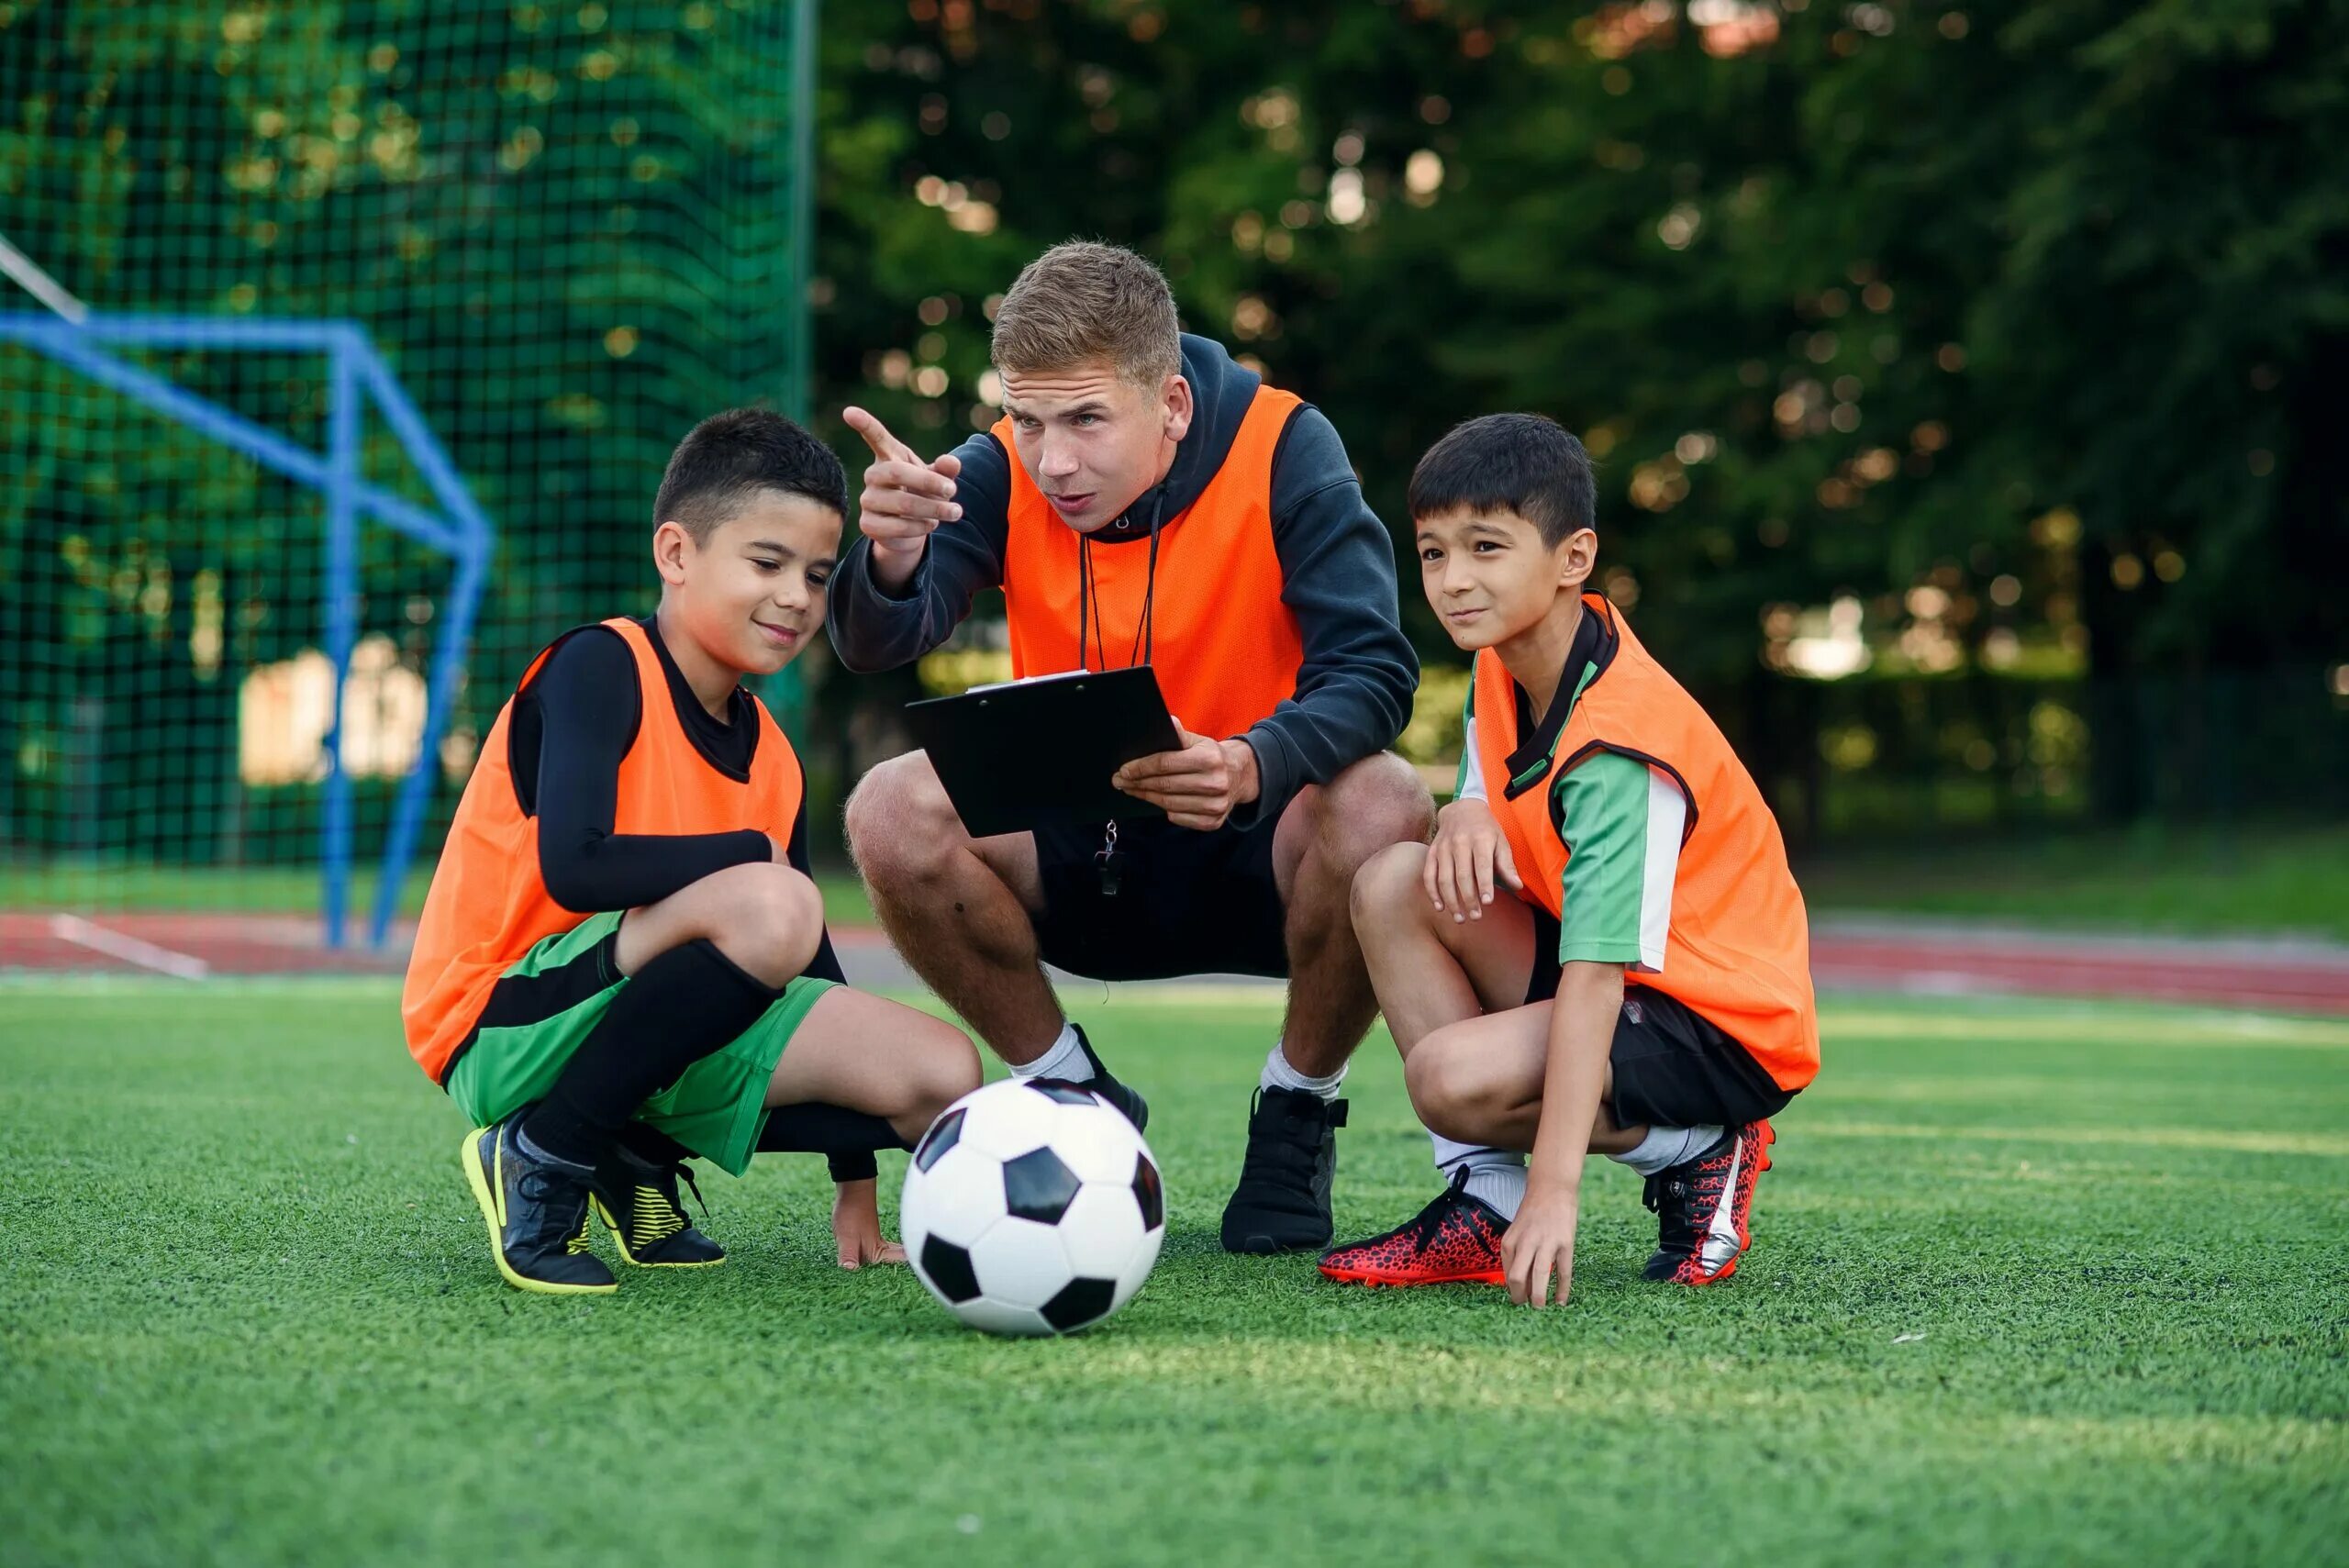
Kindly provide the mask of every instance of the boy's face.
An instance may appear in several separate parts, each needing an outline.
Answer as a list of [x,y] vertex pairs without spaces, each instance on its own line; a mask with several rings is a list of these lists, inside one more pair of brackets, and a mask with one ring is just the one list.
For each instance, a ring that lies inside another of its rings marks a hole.
[[714,661],[745,673],[772,673],[788,664],[807,644],[824,621],[829,580],[834,569],[842,517],[829,506],[803,495],[763,489],[697,545],[680,524],[664,520],[655,532],[655,560],[679,624]]
[[1576,529],[1553,548],[1545,544],[1536,525],[1512,510],[1475,511],[1461,508],[1416,519],[1416,539],[1426,596],[1457,646],[1471,651],[1501,644],[1531,628],[1551,613],[1560,593],[1578,594],[1595,560],[1596,536],[1592,529]]
[[1187,431],[1192,413],[1191,389],[1181,375],[1167,375],[1156,391],[1135,384],[1108,360],[1094,360],[1055,371],[1003,373],[1003,403],[1012,424],[1018,460],[1063,522],[1080,533],[1092,533],[1117,518],[1165,473],[1176,444]]

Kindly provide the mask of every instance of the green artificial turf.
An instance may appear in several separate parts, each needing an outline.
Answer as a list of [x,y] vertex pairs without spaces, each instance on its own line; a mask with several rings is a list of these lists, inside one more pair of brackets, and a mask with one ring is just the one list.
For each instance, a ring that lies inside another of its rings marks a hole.
[[[769,1159],[742,1182],[707,1178],[728,1266],[679,1278],[630,1273],[618,1296],[587,1304],[524,1296],[499,1284],[453,1157],[462,1128],[402,1052],[388,984],[13,983],[0,1002],[0,1538],[12,1568],[43,1564],[1052,1562],[2321,1562],[2349,1529],[2349,1024],[2054,1003],[1842,1001],[1827,1012],[1828,1075],[1788,1113],[1757,1204],[1756,1246],[1733,1283],[1702,1293],[1641,1284],[1652,1223],[1622,1167],[1593,1165],[1572,1305],[1536,1315],[1482,1287],[1376,1294],[1324,1284],[1307,1259],[1235,1260],[1214,1241],[1250,1086],[1277,1017],[1262,992],[1077,997],[1094,1039],[1152,1097],[1172,1218],[1157,1275],[1119,1318],[1065,1342],[996,1342],[957,1328],[902,1270],[845,1275],[829,1265],[821,1163]],[[1355,1074],[1338,1192],[1342,1231],[1396,1222],[1431,1192],[1428,1157],[1382,1036]]]

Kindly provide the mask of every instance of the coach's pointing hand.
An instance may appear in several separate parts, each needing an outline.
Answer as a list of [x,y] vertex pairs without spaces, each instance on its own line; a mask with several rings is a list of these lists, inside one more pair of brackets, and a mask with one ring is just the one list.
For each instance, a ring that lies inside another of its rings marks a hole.
[[1256,798],[1261,782],[1253,751],[1244,740],[1214,740],[1189,731],[1176,722],[1183,744],[1179,750],[1152,754],[1125,764],[1111,778],[1116,788],[1163,808],[1175,825],[1208,832],[1222,826],[1234,808]]
[[842,417],[866,442],[874,459],[864,472],[859,518],[862,532],[871,540],[874,577],[885,591],[901,590],[920,562],[930,533],[941,522],[958,519],[963,513],[955,499],[960,460],[950,453],[925,464],[911,449],[896,439],[875,416],[857,406],[846,407]]

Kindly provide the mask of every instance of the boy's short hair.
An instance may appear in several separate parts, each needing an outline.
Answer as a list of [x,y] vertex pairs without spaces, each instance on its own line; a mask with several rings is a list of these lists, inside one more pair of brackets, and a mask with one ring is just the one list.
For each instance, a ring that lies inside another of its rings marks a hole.
[[1171,290],[1161,272],[1148,260],[1121,247],[1093,241],[1070,241],[1055,246],[1024,267],[996,309],[990,350],[996,370],[1010,373],[1056,371],[1097,358],[1111,362],[1122,379],[1152,390],[1181,369],[1178,316]]
[[1551,418],[1537,414],[1506,413],[1475,417],[1457,425],[1427,451],[1413,472],[1408,493],[1408,506],[1414,519],[1457,510],[1512,511],[1535,525],[1545,545],[1553,549],[1577,530],[1595,528],[1595,482],[1591,462],[1580,440]]
[[677,445],[667,464],[654,504],[656,528],[663,521],[677,521],[699,546],[719,526],[740,513],[761,490],[801,495],[846,516],[846,472],[830,449],[796,423],[774,411],[739,407],[705,418]]

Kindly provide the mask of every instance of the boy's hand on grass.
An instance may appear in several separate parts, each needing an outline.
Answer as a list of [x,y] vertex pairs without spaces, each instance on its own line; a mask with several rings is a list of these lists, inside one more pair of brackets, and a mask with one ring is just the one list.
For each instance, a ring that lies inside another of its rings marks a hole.
[[1579,1195],[1572,1192],[1530,1187],[1517,1218],[1501,1239],[1500,1249],[1508,1292],[1513,1302],[1540,1308],[1547,1305],[1554,1273],[1556,1304],[1564,1306],[1570,1292]]
[[1174,825],[1204,832],[1221,827],[1237,806],[1257,798],[1261,781],[1252,748],[1243,740],[1214,740],[1184,728],[1177,720],[1176,728],[1183,743],[1179,749],[1140,758],[1120,767],[1110,781],[1117,789],[1163,808]]
[[1497,881],[1520,892],[1524,886],[1495,814],[1485,802],[1474,798],[1453,801],[1438,814],[1436,833],[1423,865],[1423,885],[1438,913],[1449,913],[1455,922],[1481,918],[1484,907],[1496,896]]
[[865,471],[859,503],[859,528],[871,543],[874,576],[885,589],[901,589],[920,563],[930,534],[942,522],[958,519],[963,512],[956,499],[960,460],[950,453],[927,462],[890,432],[878,417],[861,407],[845,408],[842,418],[864,439],[874,459]]
[[873,1179],[841,1183],[837,1186],[832,1222],[840,1267],[853,1272],[870,1264],[904,1264],[907,1260],[903,1246],[883,1236],[877,1208],[877,1182]]

